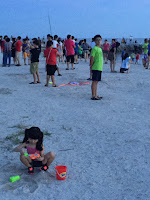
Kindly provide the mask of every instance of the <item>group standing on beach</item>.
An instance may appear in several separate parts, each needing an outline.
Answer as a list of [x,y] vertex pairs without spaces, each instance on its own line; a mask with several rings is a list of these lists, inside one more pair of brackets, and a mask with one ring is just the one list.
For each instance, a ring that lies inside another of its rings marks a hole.
[[[42,50],[42,43],[47,45],[44,51],[44,56],[46,59],[46,69],[47,75],[46,82],[45,86],[48,86],[50,78],[51,76],[53,87],[56,87],[55,80],[55,72],[58,71],[58,76],[63,76],[60,74],[59,63],[62,62],[66,62],[67,66],[66,70],[69,70],[69,66],[71,62],[71,69],[74,70],[74,64],[79,64],[79,60],[84,59],[86,63],[90,57],[90,77],[86,80],[92,80],[92,87],[91,85],[92,93],[92,100],[99,100],[103,98],[97,95],[97,86],[99,81],[101,81],[101,77],[103,66],[103,58],[106,65],[110,60],[110,70],[112,73],[116,72],[115,68],[116,62],[116,58],[117,48],[119,47],[120,43],[113,39],[110,45],[106,39],[102,45],[102,39],[100,35],[96,35],[92,40],[90,46],[85,39],[79,41],[73,37],[75,36],[67,35],[67,39],[63,40],[56,35],[52,36],[49,33],[47,36],[47,43],[43,37],[43,41],[39,38],[33,38],[31,43],[28,37],[24,38],[21,42],[21,36],[16,37],[18,38],[5,36],[3,39],[0,35],[0,41],[1,51],[3,54],[3,61],[2,66],[6,68],[7,64],[10,68],[11,62],[11,57],[13,57],[14,65],[21,66],[21,62],[20,60],[21,54],[21,50],[24,60],[24,65],[27,65],[27,58],[28,60],[28,65],[30,65],[30,71],[33,76],[33,81],[29,84],[35,84],[40,83],[39,64],[39,57]],[[130,65],[134,60],[135,55],[134,52],[129,55],[125,47],[121,55],[122,59],[122,64],[120,68],[120,73],[129,72]],[[142,60],[143,62],[143,66],[148,70],[150,58],[150,41],[145,38],[143,48],[144,56]],[[139,64],[139,57],[141,56],[137,52],[135,64]],[[122,43],[126,44],[124,39]]]

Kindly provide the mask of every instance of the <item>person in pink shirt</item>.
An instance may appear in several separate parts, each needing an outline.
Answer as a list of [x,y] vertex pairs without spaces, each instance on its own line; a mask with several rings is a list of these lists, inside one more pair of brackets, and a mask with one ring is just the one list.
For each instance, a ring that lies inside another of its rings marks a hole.
[[72,70],[75,69],[74,66],[74,54],[75,54],[74,50],[75,44],[71,39],[71,35],[67,35],[67,40],[65,40],[65,45],[67,53],[67,59],[66,57],[67,61],[67,66],[66,70],[69,70],[69,65],[71,59]]
[[105,42],[103,45],[103,51],[105,64],[107,64],[107,60],[109,59],[107,59],[109,51],[109,42],[108,44],[106,39]]

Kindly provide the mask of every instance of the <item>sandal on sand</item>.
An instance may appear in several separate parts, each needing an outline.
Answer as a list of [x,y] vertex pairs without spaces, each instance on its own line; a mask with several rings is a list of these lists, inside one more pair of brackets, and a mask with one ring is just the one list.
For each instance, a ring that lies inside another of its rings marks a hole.
[[97,97],[97,98],[102,99],[104,97],[98,96]]
[[55,85],[53,86],[51,87],[58,87]]
[[90,78],[86,79],[89,80],[93,80]]
[[92,97],[91,100],[102,100],[100,98],[96,97]]
[[37,83],[42,83],[38,81],[37,81]]
[[45,87],[48,87],[47,83],[46,85],[45,83]]
[[28,83],[31,84],[36,84],[38,83],[30,82],[32,83]]
[[60,74],[58,74],[58,76],[63,76]]
[[72,68],[73,71],[75,68]]
[[69,70],[67,67],[66,70]]

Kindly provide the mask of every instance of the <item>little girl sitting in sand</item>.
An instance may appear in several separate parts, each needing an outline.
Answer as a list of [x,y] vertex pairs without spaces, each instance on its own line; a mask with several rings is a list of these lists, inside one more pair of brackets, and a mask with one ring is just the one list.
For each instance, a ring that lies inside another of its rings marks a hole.
[[[25,135],[23,140],[23,144],[22,144],[14,149],[15,152],[20,152],[20,159],[23,164],[28,167],[28,173],[30,174],[34,174],[34,167],[40,167],[41,171],[46,171],[51,163],[52,163],[55,157],[55,154],[52,152],[47,153],[46,155],[44,154],[43,137],[43,132],[37,127],[32,127],[30,128],[25,130]],[[30,156],[26,156],[24,150],[23,152],[23,148],[26,148],[28,154],[39,154],[39,157],[35,158],[37,159],[30,158]]]
[[122,65],[120,69],[120,73],[124,73],[126,71],[128,74],[129,70],[131,61],[132,62],[130,57],[129,57],[128,53],[125,53],[123,60],[123,61]]

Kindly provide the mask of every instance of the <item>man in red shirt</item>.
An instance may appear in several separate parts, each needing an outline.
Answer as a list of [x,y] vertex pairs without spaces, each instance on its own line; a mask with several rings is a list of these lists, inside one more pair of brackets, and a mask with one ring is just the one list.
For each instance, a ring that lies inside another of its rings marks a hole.
[[16,51],[15,58],[16,56],[16,64],[17,62],[19,63],[15,66],[21,66],[20,61],[21,47],[22,45],[21,38],[19,35],[17,38],[17,42],[15,43]]
[[44,57],[46,57],[46,62],[47,66],[46,64],[47,77],[47,81],[45,85],[46,86],[48,87],[49,83],[50,75],[52,80],[53,86],[54,87],[56,87],[55,82],[55,75],[54,77],[55,72],[57,69],[56,63],[57,65],[56,58],[58,56],[60,56],[59,52],[57,51],[58,50],[53,48],[53,43],[52,41],[48,41],[47,43],[47,47],[45,51],[44,52]]
[[67,40],[65,40],[65,45],[67,53],[67,66],[66,70],[69,70],[69,65],[71,59],[72,70],[75,69],[74,66],[74,54],[75,54],[74,50],[75,44],[71,39],[71,35],[67,35]]

